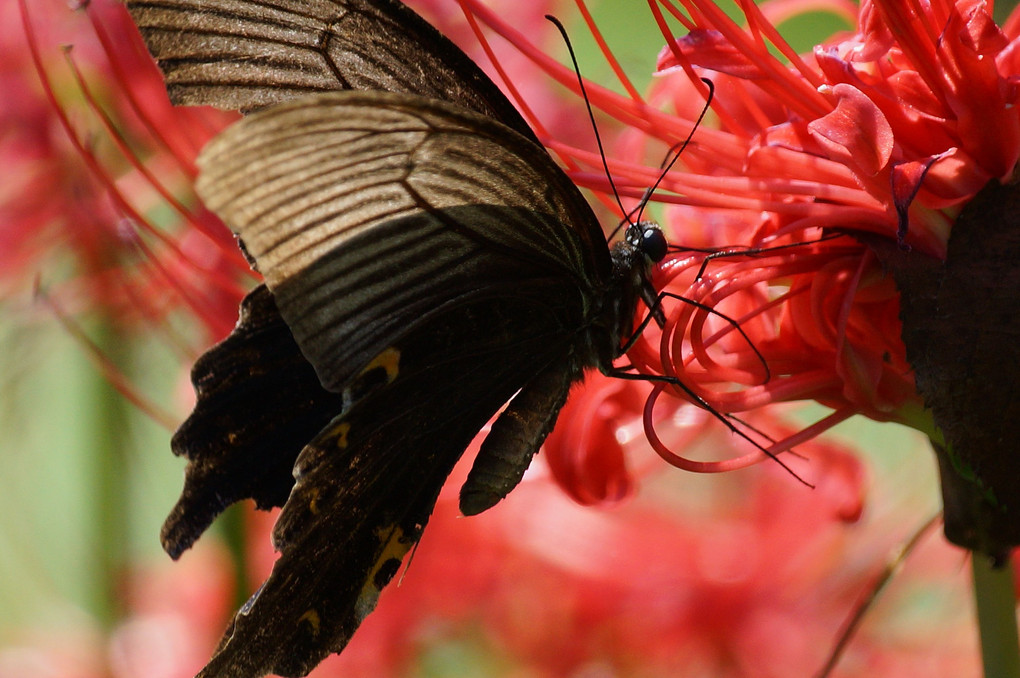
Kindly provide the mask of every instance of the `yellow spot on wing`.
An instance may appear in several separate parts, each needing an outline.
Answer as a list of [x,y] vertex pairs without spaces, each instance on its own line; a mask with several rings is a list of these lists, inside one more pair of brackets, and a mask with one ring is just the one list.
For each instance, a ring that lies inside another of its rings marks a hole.
[[397,377],[399,370],[400,350],[394,347],[390,347],[381,352],[362,370],[361,374],[363,375],[374,369],[381,368],[386,372],[387,378],[387,383],[391,383]]
[[348,445],[347,436],[351,428],[350,422],[345,421],[338,424],[326,433],[328,437],[336,439],[336,448],[345,449]]
[[305,622],[309,624],[313,635],[317,636],[319,633],[321,622],[319,615],[315,609],[309,609],[299,618],[298,623]]
[[377,576],[380,570],[385,564],[395,559],[399,562],[410,549],[413,543],[405,540],[403,530],[398,526],[394,524],[376,530],[376,534],[383,546],[366,578],[355,606],[355,611],[359,624],[375,607],[381,590],[376,585]]

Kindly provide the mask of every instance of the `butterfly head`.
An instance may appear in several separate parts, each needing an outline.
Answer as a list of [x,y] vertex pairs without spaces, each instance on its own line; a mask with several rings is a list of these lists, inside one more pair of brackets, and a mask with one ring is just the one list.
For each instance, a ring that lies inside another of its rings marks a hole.
[[625,242],[638,252],[645,255],[650,263],[656,263],[660,261],[667,255],[668,243],[660,227],[652,221],[641,221],[629,226],[625,234]]
[[594,363],[603,368],[609,366],[620,354],[634,331],[634,315],[640,298],[650,310],[658,323],[663,320],[656,291],[650,281],[652,266],[666,256],[668,249],[666,238],[659,226],[651,222],[643,221],[629,225],[623,240],[615,244],[611,250],[613,269],[612,281],[605,297],[608,301],[603,311],[604,325],[608,330],[609,343],[598,351],[599,359]]
[[659,225],[649,221],[639,221],[628,226],[622,242],[618,242],[611,248],[614,276],[619,283],[631,290],[639,290],[647,285],[652,266],[664,259],[668,251],[668,243]]
[[622,263],[629,271],[629,284],[634,292],[633,296],[640,296],[652,313],[657,323],[662,326],[664,319],[660,308],[658,295],[650,280],[652,265],[662,261],[668,252],[668,243],[664,234],[658,225],[649,221],[640,221],[629,226],[625,234],[625,241],[631,251]]

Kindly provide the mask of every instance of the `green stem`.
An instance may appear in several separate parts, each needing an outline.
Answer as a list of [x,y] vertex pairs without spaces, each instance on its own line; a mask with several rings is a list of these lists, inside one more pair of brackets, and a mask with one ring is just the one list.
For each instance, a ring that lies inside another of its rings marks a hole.
[[979,630],[985,678],[1020,678],[1020,647],[1018,643],[1018,630],[1016,616],[1016,597],[1013,582],[1013,569],[1010,561],[997,564],[983,554],[973,553],[971,560]]
[[[92,427],[89,453],[94,462],[94,545],[93,566],[96,570],[96,589],[94,593],[94,610],[103,626],[111,629],[123,615],[123,569],[127,560],[128,508],[127,468],[125,433],[127,413],[124,400],[103,375],[93,370],[88,407]],[[102,322],[96,331],[97,343],[111,355],[123,352],[122,338],[110,323]]]

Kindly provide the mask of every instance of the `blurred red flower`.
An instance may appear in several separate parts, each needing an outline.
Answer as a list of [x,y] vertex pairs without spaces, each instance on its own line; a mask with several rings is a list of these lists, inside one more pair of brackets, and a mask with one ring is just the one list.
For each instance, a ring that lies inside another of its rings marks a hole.
[[[932,431],[901,337],[899,291],[871,248],[851,236],[880,237],[929,256],[942,257],[956,216],[988,181],[1009,179],[1020,154],[1020,122],[1016,106],[1018,18],[998,28],[984,3],[940,1],[921,5],[889,1],[802,3],[786,2],[742,3],[743,27],[709,1],[648,0],[666,43],[659,57],[657,77],[647,95],[591,87],[591,101],[601,112],[629,128],[609,157],[609,168],[626,207],[637,204],[647,187],[658,183],[654,200],[668,204],[663,220],[678,245],[716,249],[716,253],[680,248],[657,268],[655,285],[664,291],[668,322],[661,333],[647,327],[628,356],[641,371],[675,376],[687,388],[658,384],[644,412],[646,431],[663,458],[690,470],[723,471],[768,458],[757,449],[732,460],[698,463],[676,455],[686,437],[671,445],[657,440],[655,421],[675,421],[676,409],[696,396],[720,413],[755,421],[765,435],[729,420],[776,456],[855,414]],[[610,435],[592,435],[593,429],[626,429],[617,399],[590,385],[570,405],[589,417],[588,426],[566,441],[569,424],[562,424],[547,445],[557,476],[575,498],[614,499],[633,484]],[[810,54],[800,55],[777,33],[777,22],[822,9],[842,18],[854,29],[819,42]],[[777,439],[769,423],[783,420],[774,404],[812,400],[833,410],[813,425]],[[576,182],[602,193],[608,189],[596,155],[553,139],[546,144],[565,157]],[[702,76],[715,83],[710,112],[673,169],[664,174],[658,166],[668,148],[688,136],[709,94]],[[600,491],[586,486],[580,460],[601,462]],[[556,78],[566,78],[562,66],[545,65]],[[498,32],[509,35],[511,30],[489,15]],[[637,417],[636,399],[631,398],[628,413]]]
[[[611,510],[584,509],[555,490],[543,468],[532,469],[518,489],[492,510],[465,520],[458,514],[457,489],[468,471],[467,461],[454,471],[418,548],[341,655],[328,657],[310,676],[405,675],[433,667],[463,675],[623,675],[671,676],[697,674],[737,678],[812,675],[823,665],[846,618],[875,580],[877,569],[894,544],[910,532],[899,522],[916,520],[916,504],[881,510],[859,530],[848,530],[835,516],[856,503],[833,503],[833,492],[791,492],[787,474],[777,467],[714,479],[711,486],[693,487],[690,478],[666,474],[648,480],[630,501]],[[886,616],[875,615],[854,640],[837,676],[898,676],[923,666],[927,676],[976,676],[977,658],[972,634],[963,632],[967,620],[956,613],[966,578],[960,573],[961,555],[939,540],[928,540],[910,562],[908,580],[885,601]],[[251,580],[259,581],[267,575],[275,558],[267,538],[276,516],[258,513],[251,524]],[[833,477],[859,466],[850,449],[811,440],[806,453]],[[912,597],[932,595],[937,581],[942,602],[925,624],[912,617]],[[730,449],[732,442],[713,434],[708,443]]]
[[5,135],[0,140],[0,153],[12,179],[0,197],[0,239],[4,241],[1,284],[8,287],[38,280],[52,295],[75,310],[98,308],[119,321],[141,320],[152,327],[179,308],[199,317],[217,337],[232,328],[247,268],[229,234],[216,217],[199,205],[190,186],[196,172],[193,161],[203,143],[237,116],[209,110],[175,109],[167,101],[161,78],[121,3],[99,0],[73,12],[59,2],[11,3],[4,6],[4,65],[0,70],[0,87],[14,104],[3,109]]

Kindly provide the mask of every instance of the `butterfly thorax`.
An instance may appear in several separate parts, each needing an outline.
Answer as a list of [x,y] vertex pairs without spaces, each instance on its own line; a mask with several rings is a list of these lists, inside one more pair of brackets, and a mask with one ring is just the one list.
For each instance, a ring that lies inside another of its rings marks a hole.
[[639,297],[650,308],[657,308],[657,294],[650,281],[651,267],[666,255],[666,240],[660,228],[651,222],[639,222],[628,227],[623,240],[613,245],[611,249],[612,272],[606,289],[602,296],[602,306],[591,325],[587,334],[587,364],[595,366],[605,373],[612,369],[613,362],[623,353],[623,347],[630,338],[634,330],[634,318]]

